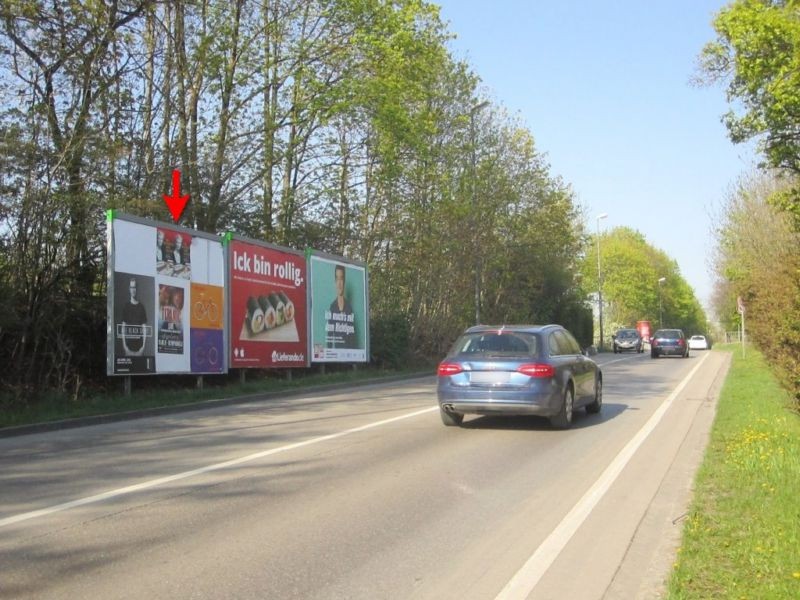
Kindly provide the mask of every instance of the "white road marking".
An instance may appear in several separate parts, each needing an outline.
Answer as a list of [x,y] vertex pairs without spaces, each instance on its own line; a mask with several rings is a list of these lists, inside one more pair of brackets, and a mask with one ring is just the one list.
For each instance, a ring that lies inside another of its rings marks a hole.
[[628,360],[639,358],[639,354],[635,353],[629,354],[621,353],[619,358],[614,358],[602,363],[598,363],[601,367],[607,365]]
[[631,360],[632,359],[627,357],[625,358],[617,358],[612,360],[608,360],[608,361],[601,364],[599,363],[598,362],[599,366],[603,367],[620,362]]
[[0,528],[13,524],[49,515],[77,507],[95,503],[163,485],[172,482],[239,465],[272,455],[342,437],[424,414],[438,409],[438,405],[395,417],[371,423],[339,432],[267,450],[230,460],[136,484],[59,504],[53,506],[0,519]]
[[537,584],[575,533],[608,490],[644,441],[659,423],[676,398],[702,365],[710,354],[706,354],[665,400],[645,424],[617,455],[598,479],[536,550],[523,566],[511,579],[496,597],[496,600],[514,600],[527,598]]

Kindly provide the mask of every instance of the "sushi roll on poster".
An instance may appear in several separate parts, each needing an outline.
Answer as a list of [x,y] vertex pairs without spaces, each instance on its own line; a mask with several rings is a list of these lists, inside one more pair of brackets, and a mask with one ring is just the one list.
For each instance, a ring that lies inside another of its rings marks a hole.
[[228,233],[227,239],[230,267],[229,271],[231,352],[230,367],[237,368],[305,367],[308,363],[306,312],[307,295],[305,256],[299,252],[241,238]]
[[264,315],[264,329],[274,329],[278,324],[278,316],[273,306],[269,301],[266,295],[261,295],[258,299],[258,303]]

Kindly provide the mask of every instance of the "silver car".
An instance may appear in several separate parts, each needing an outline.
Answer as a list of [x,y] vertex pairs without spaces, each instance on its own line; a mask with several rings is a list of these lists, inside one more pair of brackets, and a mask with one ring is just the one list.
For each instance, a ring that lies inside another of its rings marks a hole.
[[613,353],[620,353],[628,350],[638,353],[643,352],[643,342],[639,332],[636,329],[631,328],[627,329],[619,329],[613,336]]
[[565,429],[571,426],[575,409],[585,407],[588,413],[599,413],[602,405],[602,373],[597,364],[582,353],[578,343],[569,331],[558,325],[539,326],[478,326],[467,329],[458,339],[438,368],[438,400],[442,422],[447,426],[461,425],[465,414],[492,415],[536,415],[548,417],[553,427]]

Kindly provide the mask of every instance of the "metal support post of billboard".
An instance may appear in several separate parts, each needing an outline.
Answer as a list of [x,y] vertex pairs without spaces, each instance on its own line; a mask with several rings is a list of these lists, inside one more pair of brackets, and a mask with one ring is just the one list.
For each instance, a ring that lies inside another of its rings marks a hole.
[[132,377],[130,375],[123,377],[123,394],[126,398],[131,396],[132,390]]
[[203,375],[198,375],[196,379],[196,389],[201,392],[204,388],[204,379]]
[[285,377],[287,381],[292,381],[293,376],[292,369],[286,369],[285,373]]
[[326,371],[326,365],[325,363],[321,363],[320,366],[320,373],[323,375],[325,375]]
[[239,381],[240,385],[244,385],[246,381],[246,369],[239,369]]

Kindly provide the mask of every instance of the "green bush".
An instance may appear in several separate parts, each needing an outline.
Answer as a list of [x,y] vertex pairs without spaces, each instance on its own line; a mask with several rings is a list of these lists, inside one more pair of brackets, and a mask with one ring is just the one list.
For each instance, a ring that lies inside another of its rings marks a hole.
[[580,344],[581,348],[585,348],[591,346],[594,338],[593,329],[593,317],[591,309],[582,304],[572,303],[568,303],[556,309],[555,322],[562,325],[572,333]]
[[370,346],[371,362],[375,365],[382,368],[399,368],[407,365],[410,355],[411,328],[408,318],[401,314],[390,314],[370,318]]

